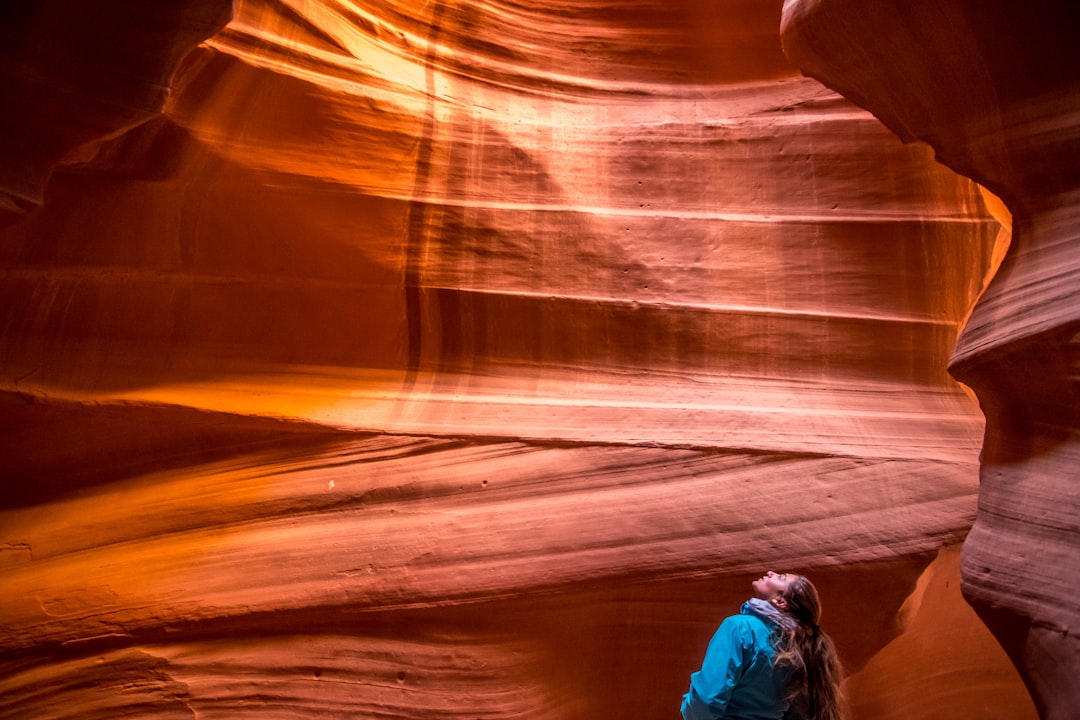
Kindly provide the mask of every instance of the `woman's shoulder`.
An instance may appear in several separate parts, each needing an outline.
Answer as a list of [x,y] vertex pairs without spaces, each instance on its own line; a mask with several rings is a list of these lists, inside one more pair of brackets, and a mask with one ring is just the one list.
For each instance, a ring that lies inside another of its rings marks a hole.
[[749,638],[756,638],[762,635],[768,636],[772,631],[769,625],[761,618],[752,614],[741,613],[724,618],[719,630]]

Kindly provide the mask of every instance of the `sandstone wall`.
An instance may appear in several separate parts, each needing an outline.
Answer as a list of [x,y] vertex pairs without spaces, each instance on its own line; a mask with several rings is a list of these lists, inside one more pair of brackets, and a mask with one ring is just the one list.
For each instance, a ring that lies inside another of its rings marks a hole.
[[1077,484],[1078,430],[1077,335],[1080,320],[1074,289],[1080,273],[1077,196],[1080,185],[1080,52],[1070,34],[1080,20],[1080,9],[1069,3],[956,2],[944,8],[888,2],[868,8],[839,0],[789,0],[784,8],[785,48],[801,67],[874,112],[903,139],[928,142],[942,162],[986,186],[1003,199],[997,213],[1011,237],[1009,247],[965,327],[950,364],[953,374],[976,390],[987,420],[980,479],[978,518],[964,546],[963,575],[965,593],[1006,648],[1028,684],[1043,718],[1072,718],[1080,705],[1080,647],[1075,632],[1080,614],[1076,598],[1080,583],[1071,568],[1080,567],[1080,495]]
[[[956,592],[957,548],[975,521],[983,414],[946,370],[961,324],[1008,240],[974,183],[937,163],[928,147],[902,143],[874,117],[800,72],[780,51],[780,3],[575,3],[240,2],[218,32],[227,3],[151,19],[160,32],[111,64],[92,60],[126,41],[122,22],[64,21],[64,42],[50,44],[64,3],[10,21],[24,44],[3,56],[5,79],[24,102],[9,106],[0,187],[10,199],[0,239],[0,412],[5,473],[0,526],[0,717],[328,717],[671,718],[717,622],[747,596],[749,581],[764,567],[807,571],[823,590],[827,627],[842,648],[856,717],[939,717],[942,708],[1011,720],[1035,713],[1004,653]],[[127,97],[146,82],[131,68],[151,68],[169,83],[147,102],[118,99],[100,112],[82,98]],[[66,96],[40,67],[52,48],[83,70]],[[923,672],[896,673],[915,654]]]

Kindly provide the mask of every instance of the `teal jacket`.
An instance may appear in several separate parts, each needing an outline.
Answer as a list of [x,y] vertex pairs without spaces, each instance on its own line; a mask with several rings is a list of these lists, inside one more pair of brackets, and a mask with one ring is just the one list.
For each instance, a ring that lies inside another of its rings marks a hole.
[[787,690],[788,673],[774,668],[775,650],[773,644],[774,622],[766,615],[757,612],[749,601],[743,605],[739,615],[729,617],[724,620],[709,643],[701,669],[691,675],[689,690],[683,698],[681,713],[686,720],[780,720],[788,709]]

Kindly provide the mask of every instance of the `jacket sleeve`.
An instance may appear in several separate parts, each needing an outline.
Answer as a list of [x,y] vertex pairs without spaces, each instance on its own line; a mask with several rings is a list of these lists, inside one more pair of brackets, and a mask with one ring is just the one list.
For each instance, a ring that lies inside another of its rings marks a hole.
[[684,720],[715,720],[723,718],[733,690],[744,669],[743,627],[737,615],[724,620],[709,643],[701,669],[691,675],[689,691],[684,695],[681,710]]

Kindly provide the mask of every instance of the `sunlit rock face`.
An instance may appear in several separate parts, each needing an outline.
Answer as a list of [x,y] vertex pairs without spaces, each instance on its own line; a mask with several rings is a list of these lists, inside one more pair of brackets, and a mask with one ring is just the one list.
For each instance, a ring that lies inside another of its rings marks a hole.
[[937,7],[888,2],[869,6],[843,0],[789,0],[784,9],[785,48],[803,69],[868,108],[905,139],[929,142],[942,162],[990,188],[1006,205],[998,213],[1011,237],[1009,249],[961,335],[951,363],[952,373],[975,389],[987,418],[977,521],[964,545],[963,576],[965,593],[1007,649],[1026,680],[1043,718],[1074,718],[1080,705],[1080,642],[1076,633],[1080,623],[1080,494],[1077,483],[1080,388],[1078,384],[1080,308],[1075,291],[1080,274],[1080,52],[1072,33],[1080,21],[1080,7],[1070,3],[959,2]]
[[[144,68],[165,68],[169,94],[129,115],[67,101],[45,126],[10,110],[0,184],[12,199],[0,242],[0,406],[4,491],[0,522],[0,704],[9,717],[290,717],[511,718],[672,717],[716,623],[746,598],[749,581],[766,567],[807,571],[823,591],[827,627],[843,652],[854,716],[864,718],[1033,717],[1034,710],[1004,653],[955,591],[959,545],[975,520],[983,415],[945,370],[960,328],[1004,241],[975,184],[936,163],[927,147],[901,144],[877,119],[801,73],[780,51],[780,3],[352,3],[241,2],[219,32],[220,4],[172,3],[179,26],[132,13],[131,23],[163,30],[122,64],[96,63],[74,97],[135,93]],[[56,24],[22,17],[23,48],[5,55],[4,75],[23,98],[54,97],[47,62]],[[101,26],[86,19],[64,24],[75,48]],[[25,165],[43,185],[39,199],[18,174]],[[112,44],[134,37],[114,18]],[[63,18],[62,4],[41,3],[48,18]]]

